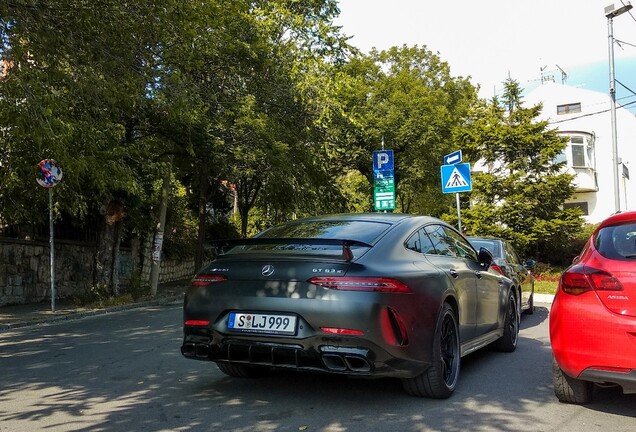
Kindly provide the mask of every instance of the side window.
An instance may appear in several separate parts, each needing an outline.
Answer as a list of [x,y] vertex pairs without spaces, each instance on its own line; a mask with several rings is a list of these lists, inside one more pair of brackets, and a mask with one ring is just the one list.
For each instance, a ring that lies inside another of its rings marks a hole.
[[509,263],[517,265],[522,265],[521,261],[516,252],[512,247],[512,246],[506,243],[505,245],[505,249],[506,259]]
[[474,260],[474,261],[478,261],[477,254],[474,249],[467,240],[458,233],[450,228],[444,227],[446,234],[453,246],[456,252],[457,256]]
[[429,237],[423,229],[422,229],[418,232],[420,232],[420,236],[422,245],[422,252],[425,254],[437,254],[437,252],[430,237]]
[[417,252],[421,253],[422,251],[421,246],[420,233],[421,232],[417,231],[406,241],[405,246],[408,249]]
[[449,239],[447,235],[442,226],[438,225],[431,225],[424,228],[426,233],[430,239],[434,248],[436,254],[440,255],[451,256],[456,256],[452,243],[452,239]]
[[405,246],[408,249],[418,252],[426,254],[436,254],[435,249],[431,240],[422,228],[416,232],[406,241]]

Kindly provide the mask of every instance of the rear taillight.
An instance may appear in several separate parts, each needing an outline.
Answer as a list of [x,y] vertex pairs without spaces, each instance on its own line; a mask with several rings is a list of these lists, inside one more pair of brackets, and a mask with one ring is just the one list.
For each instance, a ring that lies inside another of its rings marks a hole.
[[330,289],[349,291],[364,291],[379,292],[402,293],[414,293],[407,285],[396,279],[377,277],[315,277],[308,280],[309,283]]
[[593,290],[600,291],[622,291],[623,288],[620,282],[611,274],[605,271],[578,264],[567,270],[562,276],[560,282],[560,287],[563,292],[574,295],[579,295],[585,292]]
[[224,275],[217,275],[201,274],[197,274],[193,279],[191,285],[194,286],[205,286],[225,281],[228,278]]
[[490,267],[494,270],[501,274],[505,276],[505,274],[501,267],[500,267],[496,264],[492,263]]

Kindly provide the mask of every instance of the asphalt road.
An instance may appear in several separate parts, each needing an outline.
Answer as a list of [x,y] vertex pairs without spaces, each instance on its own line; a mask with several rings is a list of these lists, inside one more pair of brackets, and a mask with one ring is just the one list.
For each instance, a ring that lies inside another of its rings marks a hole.
[[519,348],[512,354],[483,350],[463,359],[459,387],[449,400],[420,399],[405,395],[398,380],[362,380],[316,374],[278,373],[259,380],[232,379],[222,374],[213,363],[185,360],[179,353],[181,338],[181,307],[175,304],[123,311],[45,326],[0,332],[0,431],[128,431],[238,431],[242,432],[287,431],[353,432],[374,431],[636,431],[636,395],[624,395],[616,388],[597,389],[594,404],[585,407],[560,404],[553,395],[551,379],[547,305],[538,305],[535,315],[523,316]]

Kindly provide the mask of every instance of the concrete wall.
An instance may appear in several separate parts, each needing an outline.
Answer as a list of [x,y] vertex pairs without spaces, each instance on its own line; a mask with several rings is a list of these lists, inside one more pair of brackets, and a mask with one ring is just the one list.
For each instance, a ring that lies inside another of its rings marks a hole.
[[[50,299],[50,259],[48,242],[39,242],[0,238],[0,305],[34,303]],[[91,288],[93,283],[95,246],[89,244],[55,240],[55,279],[56,299],[66,298],[85,293]],[[164,283],[191,278],[194,274],[194,259],[186,261],[165,260],[161,262],[159,283]],[[134,261],[130,250],[122,249],[120,260],[120,284],[123,288],[129,283],[129,279],[135,268]],[[141,271],[142,283],[148,284],[150,279],[150,245],[145,245]]]

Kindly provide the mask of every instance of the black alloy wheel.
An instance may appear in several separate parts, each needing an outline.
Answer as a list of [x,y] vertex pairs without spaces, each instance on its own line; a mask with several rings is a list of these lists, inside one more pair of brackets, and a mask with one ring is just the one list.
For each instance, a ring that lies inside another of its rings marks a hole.
[[517,301],[514,293],[510,292],[507,307],[505,315],[503,331],[504,330],[502,337],[497,341],[495,346],[499,351],[506,352],[511,352],[515,351],[517,345],[519,332],[520,315],[518,310]]
[[407,393],[416,396],[443,399],[451,396],[457,384],[460,370],[460,345],[458,325],[454,310],[449,304],[445,303],[438,318],[433,346],[433,363],[425,372],[415,377],[402,380],[403,386]]

